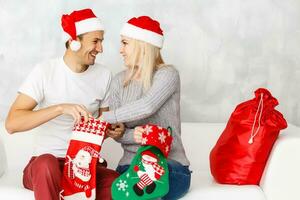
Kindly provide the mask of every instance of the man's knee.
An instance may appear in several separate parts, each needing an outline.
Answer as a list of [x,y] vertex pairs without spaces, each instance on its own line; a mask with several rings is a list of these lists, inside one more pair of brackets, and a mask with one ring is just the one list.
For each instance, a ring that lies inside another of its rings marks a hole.
[[33,173],[40,177],[41,176],[47,176],[45,177],[51,176],[54,174],[60,173],[59,168],[59,164],[57,158],[51,154],[44,154],[37,157],[32,164]]

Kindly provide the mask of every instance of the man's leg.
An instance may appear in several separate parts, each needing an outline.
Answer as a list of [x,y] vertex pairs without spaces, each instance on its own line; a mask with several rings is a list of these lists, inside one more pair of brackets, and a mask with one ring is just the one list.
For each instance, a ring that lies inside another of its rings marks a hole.
[[37,157],[33,157],[30,161],[26,167],[23,172],[23,184],[25,188],[29,189],[34,191],[34,195],[36,200],[59,200],[59,193],[61,189],[60,184],[62,173],[63,161],[61,158],[60,160],[54,156],[50,154],[44,154]]
[[112,199],[111,194],[111,186],[113,182],[119,175],[116,171],[103,167],[100,165],[98,165],[96,175],[97,173],[96,184],[96,200],[110,200]]

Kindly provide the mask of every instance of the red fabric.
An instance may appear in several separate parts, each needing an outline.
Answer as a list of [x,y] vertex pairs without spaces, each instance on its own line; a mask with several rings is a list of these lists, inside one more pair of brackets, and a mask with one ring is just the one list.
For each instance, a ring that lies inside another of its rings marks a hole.
[[278,101],[271,94],[268,90],[261,88],[255,91],[255,97],[251,100],[242,103],[238,105],[232,114],[227,124],[227,125],[210,154],[210,168],[213,176],[217,182],[227,184],[236,184],[240,185],[249,184],[259,184],[264,168],[273,145],[276,140],[281,129],[287,128],[287,124],[282,114],[273,108],[278,105]]
[[102,143],[107,129],[109,126],[109,124],[93,118],[90,118],[88,122],[84,124],[84,119],[82,118],[81,122],[74,127],[71,140],[68,148],[62,181],[62,192],[61,190],[62,200],[64,197],[68,197],[68,199],[86,199],[88,198],[95,199],[96,177],[96,168],[98,161]]
[[136,172],[139,171],[139,168],[136,164],[134,167],[134,171]]
[[91,18],[95,18],[96,17],[92,10],[90,9],[82,9],[84,10],[73,11],[70,15],[66,14],[62,16],[61,20],[61,24],[64,31],[70,35],[73,40],[76,40],[76,36],[77,36],[75,23],[77,22]]
[[164,155],[167,158],[171,148],[172,140],[173,139],[171,133],[166,129],[157,125],[152,124],[148,124],[142,127],[145,131],[142,135],[142,141],[141,145],[145,146],[146,145],[154,146],[161,150],[161,151]]
[[[34,190],[34,196],[36,200],[59,200],[59,193],[61,189],[61,178],[64,166],[65,160],[64,158],[57,158],[50,154],[44,154],[37,157],[32,157],[23,172],[23,183],[24,187],[30,190]],[[111,186],[113,182],[119,175],[118,173],[112,170],[106,168],[102,166],[99,162],[96,169],[97,178],[96,179],[97,186],[96,191],[96,200],[111,200]]]
[[143,29],[156,33],[160,35],[163,35],[163,32],[158,21],[154,20],[147,16],[142,16],[138,17],[134,17],[130,19],[127,23],[133,25],[142,29]]
[[69,15],[63,15],[61,19],[61,24],[64,31],[70,35],[73,40],[76,40],[76,36],[77,36],[76,32],[76,28],[73,18]]
[[77,10],[79,11],[74,11],[69,15],[73,18],[74,22],[77,22],[91,18],[96,18],[96,16],[91,9],[87,8],[88,9]]
[[25,188],[34,191],[34,200],[59,200],[59,193],[61,188],[61,184],[60,186],[62,172],[64,165],[64,158],[57,158],[51,154],[44,154],[37,157],[32,157],[31,159],[23,171],[23,184]]

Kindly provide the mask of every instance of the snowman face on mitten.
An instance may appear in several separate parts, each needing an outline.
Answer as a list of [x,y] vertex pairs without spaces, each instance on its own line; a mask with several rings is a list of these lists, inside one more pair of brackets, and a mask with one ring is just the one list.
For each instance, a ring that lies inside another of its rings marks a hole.
[[73,161],[73,166],[72,168],[75,175],[78,178],[85,182],[89,181],[91,177],[91,175],[90,171],[89,166],[91,162],[92,158],[89,152],[81,149],[82,150],[79,150],[75,157]]

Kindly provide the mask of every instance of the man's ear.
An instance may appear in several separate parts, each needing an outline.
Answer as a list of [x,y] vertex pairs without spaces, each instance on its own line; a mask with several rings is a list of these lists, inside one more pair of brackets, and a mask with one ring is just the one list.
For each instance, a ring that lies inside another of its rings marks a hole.
[[69,39],[68,39],[66,43],[67,43],[67,47],[70,47],[70,44],[72,40],[71,38]]

